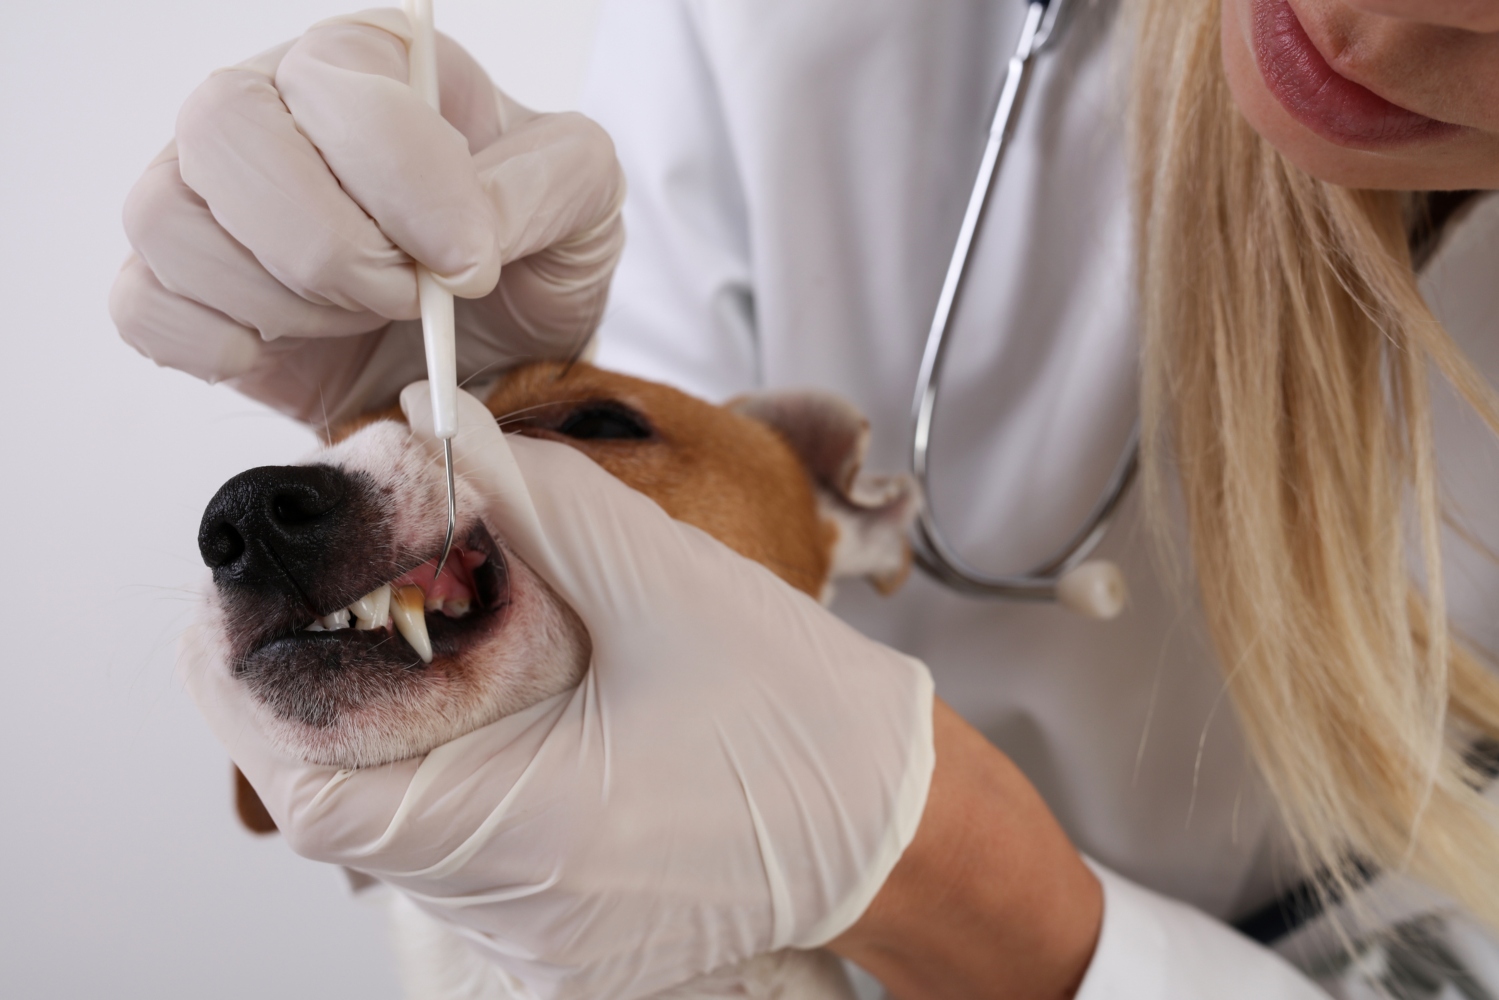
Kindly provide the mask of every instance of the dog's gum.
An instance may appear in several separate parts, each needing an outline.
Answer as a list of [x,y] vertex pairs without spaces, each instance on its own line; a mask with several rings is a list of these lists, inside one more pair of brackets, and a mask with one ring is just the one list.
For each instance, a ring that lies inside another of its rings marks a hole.
[[436,575],[438,560],[433,558],[401,575],[391,582],[393,587],[398,589],[410,585],[419,586],[424,596],[426,610],[430,612],[441,611],[454,601],[472,603],[474,589],[471,570],[485,561],[484,553],[476,553],[480,557],[477,563],[471,563],[471,553],[455,547],[453,555],[445,564],[441,576]]

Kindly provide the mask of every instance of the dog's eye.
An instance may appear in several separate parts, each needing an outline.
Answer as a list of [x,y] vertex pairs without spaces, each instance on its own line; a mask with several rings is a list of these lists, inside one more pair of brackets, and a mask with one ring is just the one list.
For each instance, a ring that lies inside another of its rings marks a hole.
[[617,404],[591,404],[572,413],[556,428],[557,432],[572,438],[582,440],[648,440],[652,435],[651,429],[640,416]]

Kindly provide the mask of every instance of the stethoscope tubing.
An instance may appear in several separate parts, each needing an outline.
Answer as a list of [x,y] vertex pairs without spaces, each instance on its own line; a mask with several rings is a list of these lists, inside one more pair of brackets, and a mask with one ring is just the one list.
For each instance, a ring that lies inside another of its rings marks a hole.
[[931,452],[934,419],[953,315],[959,303],[973,242],[982,224],[993,185],[1011,142],[1030,84],[1036,57],[1060,41],[1067,0],[1030,0],[1019,40],[1009,63],[985,145],[925,343],[913,404],[912,470],[927,499],[914,526],[912,542],[917,565],[940,582],[962,593],[1018,601],[1056,601],[1061,577],[1084,562],[1106,535],[1109,523],[1137,472],[1139,428],[1137,423],[1099,499],[1074,535],[1042,563],[1018,575],[991,575],[971,566],[957,554],[940,529],[930,499]]

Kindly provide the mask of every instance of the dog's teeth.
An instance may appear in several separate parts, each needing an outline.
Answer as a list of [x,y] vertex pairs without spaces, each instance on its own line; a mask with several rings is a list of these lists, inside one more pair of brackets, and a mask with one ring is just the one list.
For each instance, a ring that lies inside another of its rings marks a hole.
[[350,607],[356,619],[356,628],[362,630],[371,630],[385,626],[390,617],[391,596],[392,592],[389,584],[385,584],[353,602]]
[[322,623],[322,619],[315,619],[312,623],[305,627],[305,631],[317,632],[326,630]]
[[443,604],[442,612],[450,618],[461,618],[469,613],[471,605],[470,599],[465,598],[448,598]]
[[424,607],[425,603],[424,594],[420,587],[413,585],[405,585],[395,592],[390,605],[390,613],[396,628],[407,642],[418,654],[425,663],[431,663],[433,658],[432,646],[425,622]]
[[425,600],[424,609],[429,612],[434,612],[441,611],[444,603],[441,598],[433,597],[427,597]]
[[331,631],[349,628],[350,618],[350,613],[348,609],[340,609],[320,619],[322,626],[327,630]]

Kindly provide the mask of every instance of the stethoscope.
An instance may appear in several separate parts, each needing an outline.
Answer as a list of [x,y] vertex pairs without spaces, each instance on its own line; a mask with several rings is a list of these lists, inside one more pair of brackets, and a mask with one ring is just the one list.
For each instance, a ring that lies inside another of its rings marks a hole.
[[[940,582],[961,593],[1018,601],[1054,601],[1093,619],[1117,617],[1127,599],[1126,583],[1113,562],[1087,559],[1103,538],[1137,471],[1140,433],[1137,421],[1099,499],[1075,533],[1044,562],[1019,575],[994,576],[969,566],[951,547],[940,530],[929,502],[920,511],[912,534],[917,565]],[[912,468],[926,495],[930,498],[929,461],[933,419],[950,322],[965,274],[972,242],[983,216],[990,189],[1022,108],[1034,59],[1060,42],[1068,0],[1030,0],[1017,49],[1012,57],[924,347],[913,406]],[[1426,981],[1451,984],[1468,997],[1489,997],[1483,978],[1442,939],[1439,913],[1419,913],[1388,934],[1373,935],[1358,944],[1361,961],[1369,964],[1368,978],[1388,987],[1406,970]],[[1319,916],[1323,908],[1321,895],[1305,881],[1235,925],[1241,932],[1266,945],[1274,944]],[[1372,869],[1360,871],[1358,883],[1371,882],[1377,873]],[[1381,951],[1377,962],[1367,956],[1370,947]]]
[[[1045,561],[1018,575],[993,576],[970,566],[952,549],[940,529],[930,502],[924,504],[912,532],[916,563],[937,581],[965,594],[1021,601],[1055,601],[1090,618],[1111,619],[1122,610],[1128,595],[1123,575],[1113,562],[1087,559],[1107,533],[1112,518],[1135,476],[1138,463],[1139,428],[1137,423],[1097,503],[1071,538]],[[1007,73],[925,344],[913,406],[912,469],[926,496],[931,498],[929,458],[933,421],[950,323],[962,286],[973,240],[980,225],[996,173],[1011,140],[1028,88],[1034,58],[1057,45],[1066,25],[1067,0],[1029,0],[1018,46],[1009,61]]]

